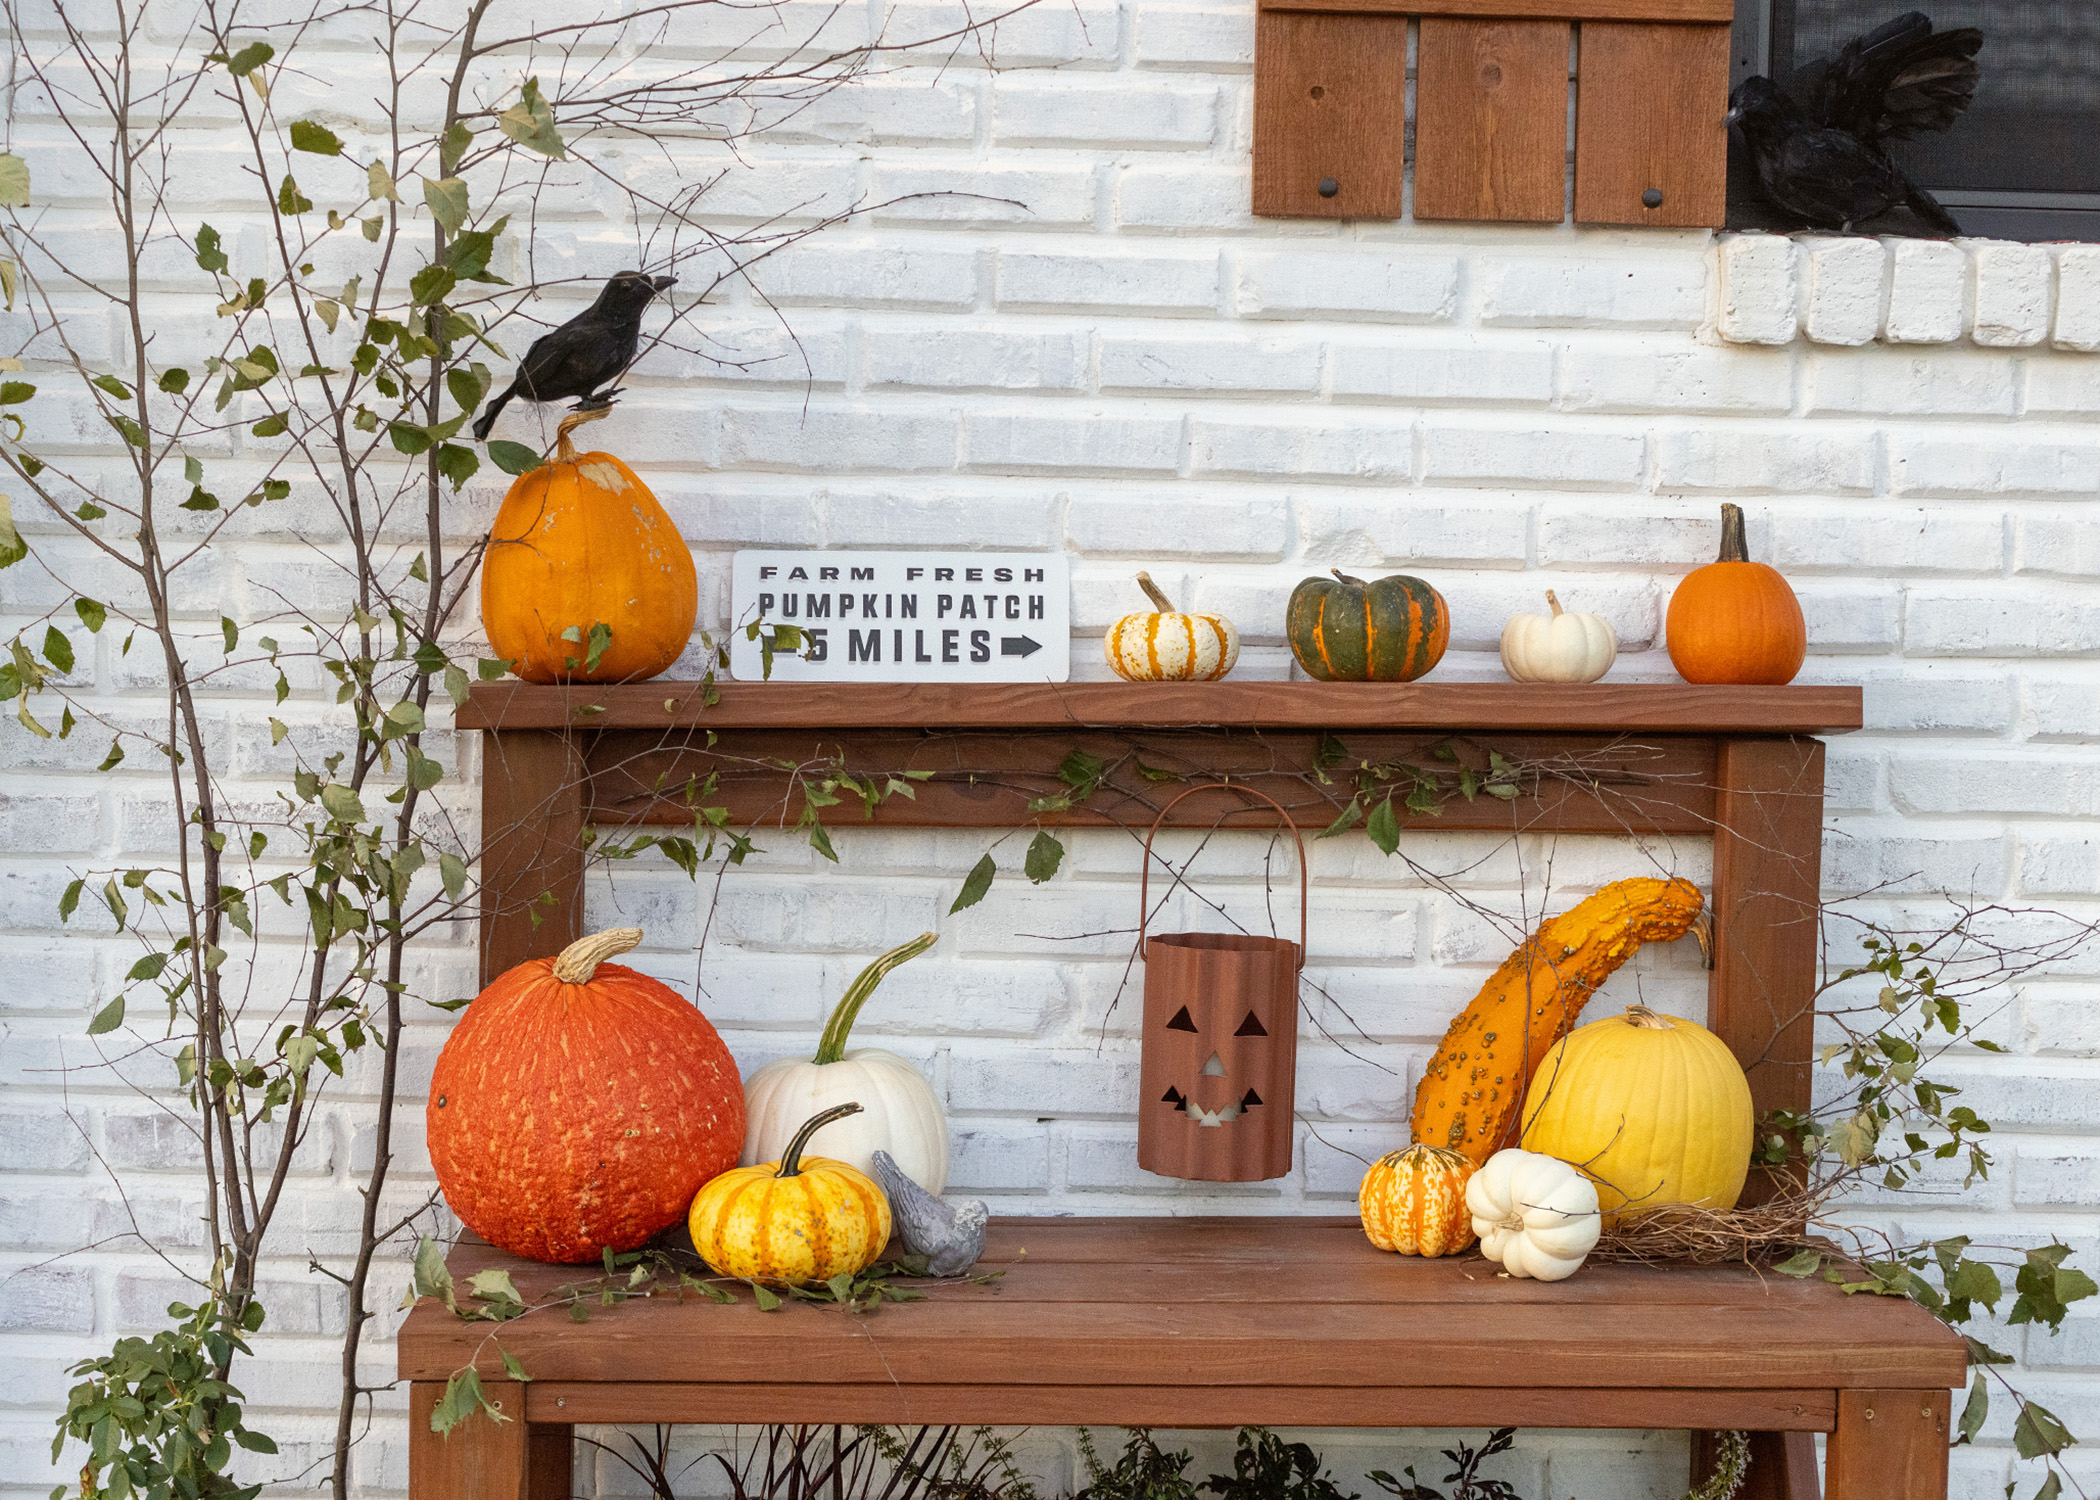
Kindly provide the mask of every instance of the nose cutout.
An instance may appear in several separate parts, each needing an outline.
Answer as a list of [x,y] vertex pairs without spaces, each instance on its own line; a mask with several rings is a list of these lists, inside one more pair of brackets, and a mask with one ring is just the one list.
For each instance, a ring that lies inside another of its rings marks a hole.
[[1227,1073],[1218,1053],[1213,1052],[1200,1071],[1202,1075],[1223,1077]]

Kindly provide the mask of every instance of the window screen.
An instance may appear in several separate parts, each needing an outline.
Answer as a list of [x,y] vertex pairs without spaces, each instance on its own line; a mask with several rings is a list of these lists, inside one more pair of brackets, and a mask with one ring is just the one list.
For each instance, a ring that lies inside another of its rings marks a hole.
[[[1975,101],[1948,132],[1896,145],[1894,155],[1912,179],[1933,192],[1971,234],[2021,240],[2100,239],[2100,0],[1940,0],[1919,6],[1939,30],[1973,25],[1984,33]],[[1831,54],[1846,42],[1911,7],[1902,0],[1741,0],[1736,35],[1736,74],[1762,71],[1783,82],[1797,65]]]

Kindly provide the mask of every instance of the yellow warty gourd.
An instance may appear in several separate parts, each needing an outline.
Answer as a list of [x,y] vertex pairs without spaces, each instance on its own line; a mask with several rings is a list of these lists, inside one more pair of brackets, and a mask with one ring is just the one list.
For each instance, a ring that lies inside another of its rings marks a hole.
[[1702,1026],[1634,1005],[1625,1013],[1580,1027],[1549,1051],[1532,1081],[1525,1107],[1523,1148],[1579,1165],[1596,1183],[1607,1227],[1648,1209],[1680,1203],[1724,1210],[1735,1206],[1745,1182],[1754,1132],[1753,1103],[1744,1071],[1724,1041]]
[[1525,1088],[1550,1047],[1570,1032],[1595,989],[1645,943],[1683,937],[1703,906],[1699,891],[1687,881],[1635,878],[1612,883],[1541,927],[1505,961],[1447,1031],[1416,1092],[1412,1118],[1413,1140],[1457,1150],[1477,1164],[1514,1141]]

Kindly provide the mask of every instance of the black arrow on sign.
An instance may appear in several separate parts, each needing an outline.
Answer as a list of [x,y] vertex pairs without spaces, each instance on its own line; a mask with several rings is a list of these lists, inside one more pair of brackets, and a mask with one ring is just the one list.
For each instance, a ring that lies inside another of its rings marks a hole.
[[1001,655],[1026,657],[1041,649],[1041,644],[1024,635],[1020,637],[1004,637],[1001,641]]

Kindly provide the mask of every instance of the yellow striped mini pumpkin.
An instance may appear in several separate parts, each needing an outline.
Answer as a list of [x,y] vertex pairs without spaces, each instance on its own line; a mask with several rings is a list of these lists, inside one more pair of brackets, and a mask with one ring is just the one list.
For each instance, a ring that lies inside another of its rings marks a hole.
[[689,1227],[697,1253],[719,1274],[756,1281],[792,1284],[821,1283],[840,1273],[856,1274],[879,1259],[892,1233],[891,1211],[884,1193],[870,1178],[842,1161],[801,1155],[808,1140],[822,1126],[861,1111],[862,1105],[850,1102],[814,1114],[793,1137],[779,1162],[730,1169],[702,1186],[690,1207]]
[[1103,643],[1107,662],[1120,677],[1132,681],[1210,681],[1224,677],[1236,664],[1239,648],[1236,630],[1228,619],[1216,614],[1179,612],[1145,572],[1139,572],[1136,580],[1158,610],[1123,616],[1109,631]]
[[1466,1156],[1454,1150],[1418,1143],[1384,1156],[1366,1172],[1359,1193],[1360,1216],[1367,1236],[1379,1249],[1436,1258],[1463,1250],[1475,1240],[1465,1187],[1476,1167]]

